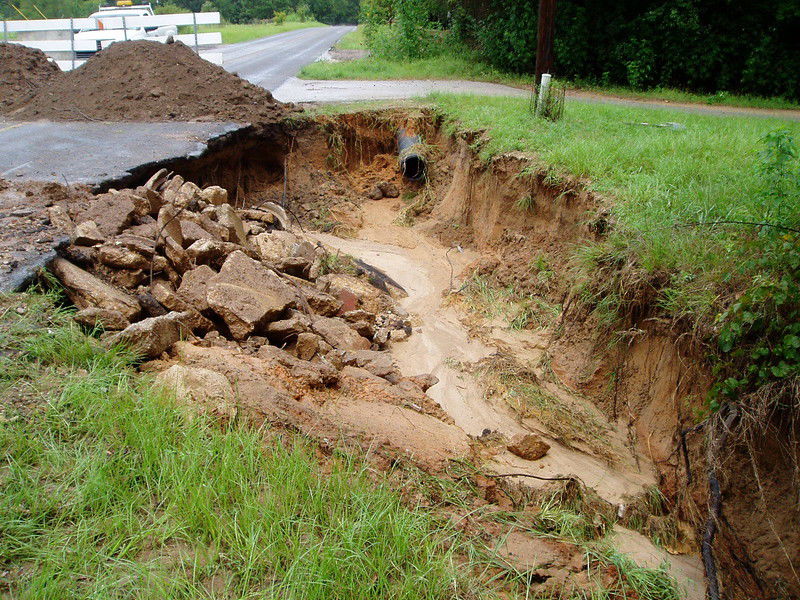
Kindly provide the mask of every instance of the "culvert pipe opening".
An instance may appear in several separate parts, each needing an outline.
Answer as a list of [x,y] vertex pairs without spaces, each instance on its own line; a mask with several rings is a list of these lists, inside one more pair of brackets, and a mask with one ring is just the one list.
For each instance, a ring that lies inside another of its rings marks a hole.
[[401,171],[406,178],[412,181],[419,181],[425,178],[426,170],[426,160],[424,156],[423,149],[420,136],[415,135],[404,129],[400,129],[397,134],[398,154],[400,163]]

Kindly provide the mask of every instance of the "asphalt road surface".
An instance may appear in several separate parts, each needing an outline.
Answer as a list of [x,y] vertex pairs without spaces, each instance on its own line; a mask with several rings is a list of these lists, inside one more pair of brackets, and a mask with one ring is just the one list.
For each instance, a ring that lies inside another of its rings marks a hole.
[[270,90],[275,90],[290,77],[295,75],[303,66],[314,61],[322,55],[342,37],[347,33],[354,30],[354,26],[335,26],[303,29],[240,43],[221,46],[224,68],[255,84]]

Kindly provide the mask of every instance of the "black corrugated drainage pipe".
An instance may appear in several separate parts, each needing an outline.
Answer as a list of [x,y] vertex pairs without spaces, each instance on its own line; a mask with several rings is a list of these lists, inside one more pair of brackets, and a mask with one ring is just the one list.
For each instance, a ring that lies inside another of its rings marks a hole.
[[424,155],[424,148],[421,142],[420,136],[414,134],[405,129],[399,129],[397,135],[398,153],[401,170],[404,176],[412,181],[419,181],[425,178],[426,170],[426,161]]

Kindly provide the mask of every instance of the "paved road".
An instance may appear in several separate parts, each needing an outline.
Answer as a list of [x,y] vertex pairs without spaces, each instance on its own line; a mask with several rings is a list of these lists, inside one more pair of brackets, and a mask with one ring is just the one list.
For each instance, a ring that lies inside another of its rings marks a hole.
[[240,43],[221,46],[224,68],[255,84],[270,90],[275,90],[290,77],[294,75],[305,65],[314,61],[322,55],[344,35],[356,28],[351,26],[336,26],[332,27],[303,29]]
[[123,179],[136,167],[176,158],[197,156],[205,151],[209,141],[241,128],[242,124],[185,122],[149,123],[134,122],[122,123],[92,122],[11,122],[0,120],[0,178],[77,183],[96,185],[105,181]]

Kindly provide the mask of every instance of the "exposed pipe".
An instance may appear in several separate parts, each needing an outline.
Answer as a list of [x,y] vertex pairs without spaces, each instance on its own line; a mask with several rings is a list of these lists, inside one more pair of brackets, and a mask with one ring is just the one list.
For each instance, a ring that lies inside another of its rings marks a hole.
[[426,172],[426,161],[423,151],[423,147],[420,136],[412,133],[405,129],[399,129],[397,135],[398,153],[401,170],[404,176],[412,181],[419,181],[425,178]]

